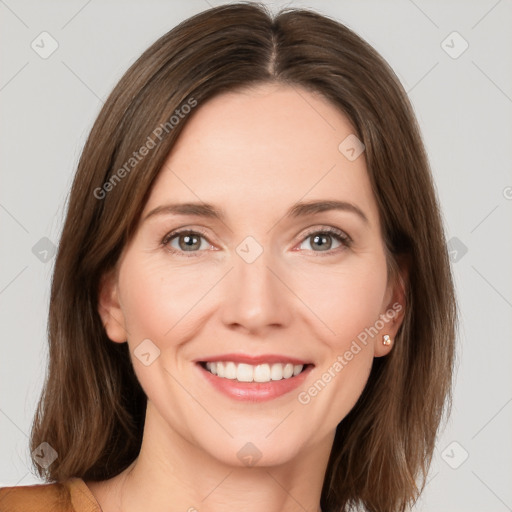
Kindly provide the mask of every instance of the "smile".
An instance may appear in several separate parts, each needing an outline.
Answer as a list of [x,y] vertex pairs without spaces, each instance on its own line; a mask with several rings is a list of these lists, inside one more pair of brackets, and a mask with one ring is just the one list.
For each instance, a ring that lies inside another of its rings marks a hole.
[[195,363],[207,386],[234,400],[252,402],[262,402],[275,399],[294,391],[303,384],[315,365],[305,360],[295,358],[291,356],[264,354],[258,356],[237,354],[221,354],[214,356],[208,356],[201,360],[196,360]]
[[232,361],[219,361],[217,362],[208,362],[204,363],[204,367],[212,374],[225,379],[236,380],[239,382],[253,382],[264,383],[272,381],[279,381],[283,379],[289,379],[300,374],[305,366],[301,364],[295,365],[291,363],[277,363],[271,364],[267,363],[254,365],[243,363],[236,363]]

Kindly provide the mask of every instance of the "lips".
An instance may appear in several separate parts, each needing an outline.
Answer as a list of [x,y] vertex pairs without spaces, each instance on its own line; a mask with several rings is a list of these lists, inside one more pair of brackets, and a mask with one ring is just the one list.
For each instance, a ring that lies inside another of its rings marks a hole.
[[198,359],[194,362],[205,362],[231,361],[235,363],[243,363],[251,365],[255,365],[267,363],[284,363],[282,364],[290,363],[294,365],[301,365],[311,364],[311,362],[306,360],[296,358],[291,356],[272,354],[265,354],[256,356],[252,355],[231,353],[232,354],[227,354],[207,356],[204,358]]
[[271,400],[289,392],[298,387],[305,379],[314,366],[311,362],[293,357],[273,354],[254,356],[242,354],[223,354],[205,357],[204,359],[195,361],[205,380],[217,390],[231,398],[256,402]]

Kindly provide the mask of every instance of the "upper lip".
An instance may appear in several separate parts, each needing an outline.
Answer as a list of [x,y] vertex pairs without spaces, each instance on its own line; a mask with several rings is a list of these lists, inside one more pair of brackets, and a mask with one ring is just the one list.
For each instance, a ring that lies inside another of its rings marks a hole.
[[229,361],[237,363],[243,363],[253,365],[268,363],[291,363],[295,365],[301,365],[312,364],[305,360],[294,357],[276,354],[251,355],[230,353],[232,354],[225,354],[208,356],[196,360],[197,363],[204,362],[220,362]]

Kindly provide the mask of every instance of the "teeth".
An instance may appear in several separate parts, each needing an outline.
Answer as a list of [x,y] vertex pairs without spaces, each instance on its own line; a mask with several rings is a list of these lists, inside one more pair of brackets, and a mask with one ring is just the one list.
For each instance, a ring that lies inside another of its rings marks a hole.
[[267,364],[262,364],[255,367],[254,366],[253,375],[253,380],[256,382],[269,382],[271,379],[271,373],[270,366]]
[[250,365],[241,363],[237,365],[236,374],[236,380],[240,381],[241,382],[251,382],[254,380],[253,377],[253,367]]
[[207,362],[206,367],[212,374],[222,378],[225,378],[242,382],[258,382],[262,383],[267,382],[288,379],[301,373],[303,369],[303,365],[294,365],[290,363],[282,364],[281,363],[269,364],[252,365],[241,363],[237,364],[233,362],[229,361],[227,362]]
[[293,376],[294,369],[294,365],[293,365],[289,363],[285,365],[283,371],[283,378],[285,379],[289,378]]
[[225,378],[233,380],[237,378],[237,370],[236,365],[232,362],[226,362],[224,366],[224,376]]
[[271,368],[271,379],[274,380],[281,380],[283,377],[283,365],[281,364],[273,364]]

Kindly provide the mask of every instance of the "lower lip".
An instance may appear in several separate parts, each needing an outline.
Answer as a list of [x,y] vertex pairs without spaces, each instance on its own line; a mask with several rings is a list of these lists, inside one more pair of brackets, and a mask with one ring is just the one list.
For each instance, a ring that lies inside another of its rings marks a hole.
[[198,368],[208,382],[217,390],[231,398],[242,401],[260,402],[267,401],[277,398],[296,389],[302,384],[314,366],[310,365],[298,375],[287,379],[262,383],[254,382],[240,382],[236,380],[222,378],[214,375],[197,363]]

